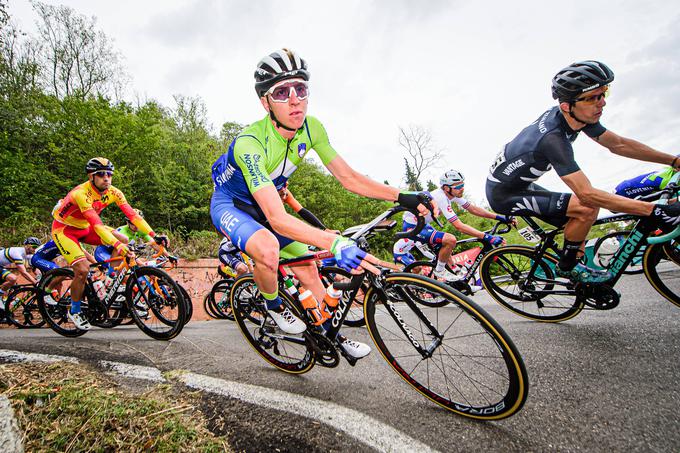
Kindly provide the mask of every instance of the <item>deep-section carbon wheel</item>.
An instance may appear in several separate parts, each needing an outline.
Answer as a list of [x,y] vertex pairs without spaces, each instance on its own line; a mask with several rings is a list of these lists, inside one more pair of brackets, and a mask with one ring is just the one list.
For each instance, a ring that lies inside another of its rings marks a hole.
[[[490,420],[508,417],[520,410],[528,395],[528,382],[526,370],[520,355],[510,338],[494,320],[471,300],[441,283],[419,275],[397,273],[385,277],[385,293],[371,288],[366,296],[365,315],[370,334],[383,357],[402,378],[417,391],[444,408],[467,417]],[[428,292],[434,297],[447,299],[448,304],[442,307],[425,306],[410,295]]]

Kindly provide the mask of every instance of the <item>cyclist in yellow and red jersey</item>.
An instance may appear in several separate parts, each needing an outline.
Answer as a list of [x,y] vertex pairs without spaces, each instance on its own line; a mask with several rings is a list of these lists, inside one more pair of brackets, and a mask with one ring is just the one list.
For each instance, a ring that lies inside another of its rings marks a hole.
[[113,233],[113,229],[103,224],[99,215],[104,208],[115,202],[128,219],[133,224],[142,232],[149,235],[158,243],[167,246],[168,241],[166,236],[156,235],[148,224],[128,203],[122,192],[111,185],[114,166],[108,159],[101,157],[89,159],[85,168],[88,175],[88,181],[72,189],[65,198],[59,201],[53,210],[52,237],[64,258],[74,271],[74,278],[71,285],[71,305],[68,316],[77,328],[88,331],[90,323],[82,316],[80,305],[89,268],[85,254],[80,243],[86,243],[92,245],[111,245],[123,257],[129,253],[127,246]]

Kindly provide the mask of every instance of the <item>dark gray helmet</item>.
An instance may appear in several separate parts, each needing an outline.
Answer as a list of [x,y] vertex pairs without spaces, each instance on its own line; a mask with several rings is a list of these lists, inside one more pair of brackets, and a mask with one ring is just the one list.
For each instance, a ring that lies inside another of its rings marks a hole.
[[262,58],[258,64],[254,74],[255,82],[255,90],[260,98],[275,84],[283,80],[294,78],[300,78],[308,82],[310,77],[305,60],[293,51],[283,48],[272,53]]
[[561,102],[572,102],[582,93],[607,85],[614,80],[614,73],[608,66],[603,63],[589,59],[588,61],[576,62],[561,70],[555,75],[552,81],[552,95],[553,99],[557,99]]

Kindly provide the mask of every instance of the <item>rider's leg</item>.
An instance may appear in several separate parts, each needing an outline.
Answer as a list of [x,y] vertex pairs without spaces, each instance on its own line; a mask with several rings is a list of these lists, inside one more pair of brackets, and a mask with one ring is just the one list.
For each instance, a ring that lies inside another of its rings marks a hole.
[[441,248],[439,252],[435,271],[440,272],[444,270],[446,265],[451,258],[452,253],[457,243],[456,237],[449,233],[443,233],[441,240]]
[[72,263],[72,267],[74,272],[74,278],[71,284],[71,297],[73,302],[71,312],[76,313],[80,311],[80,302],[82,299],[89,269],[87,260],[84,257],[76,262]]
[[318,301],[323,300],[326,290],[321,281],[316,264],[313,262],[307,262],[299,265],[291,266],[291,269],[294,273],[304,288],[311,291],[314,297]]
[[272,309],[280,306],[282,302],[278,294],[277,268],[279,259],[279,243],[275,236],[269,231],[263,228],[257,231],[251,235],[246,244],[245,251],[256,263],[254,267],[253,275],[256,285],[265,299],[268,309]]
[[566,214],[569,218],[564,229],[564,250],[559,263],[560,270],[570,270],[575,267],[579,259],[583,252],[584,241],[597,217],[600,208],[586,206],[582,204],[576,195],[572,195],[569,202]]
[[4,282],[0,285],[0,289],[4,291],[6,291],[12,286],[16,283],[17,279],[16,275],[4,269],[2,270],[6,272]]

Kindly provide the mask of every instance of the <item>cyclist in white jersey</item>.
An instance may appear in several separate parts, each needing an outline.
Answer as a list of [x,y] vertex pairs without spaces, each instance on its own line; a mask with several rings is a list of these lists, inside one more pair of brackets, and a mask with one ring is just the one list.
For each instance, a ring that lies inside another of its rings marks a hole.
[[[453,203],[479,217],[494,219],[508,222],[509,218],[491,212],[474,204],[463,198],[465,178],[461,172],[454,170],[449,170],[441,176],[439,188],[431,192],[431,196],[447,220],[454,228],[462,233],[478,238],[494,246],[504,244],[505,240],[499,236],[492,236],[462,222],[458,217],[452,207]],[[425,219],[427,224],[413,240],[441,246],[434,273],[436,277],[445,281],[457,281],[459,277],[446,270],[445,266],[449,259],[456,245],[457,241],[454,235],[434,229],[430,224],[433,220],[431,215],[427,215]],[[418,221],[413,214],[406,212],[403,217],[403,231],[412,230]]]
[[[0,296],[7,290],[17,282],[17,276],[5,268],[11,265],[15,266],[18,273],[31,283],[36,284],[36,280],[27,270],[25,264],[27,256],[31,255],[35,252],[35,248],[41,245],[40,240],[34,237],[29,237],[24,242],[22,247],[16,247],[0,248]],[[4,310],[4,299],[0,297],[0,303],[2,303]]]

